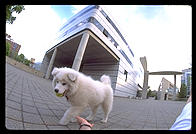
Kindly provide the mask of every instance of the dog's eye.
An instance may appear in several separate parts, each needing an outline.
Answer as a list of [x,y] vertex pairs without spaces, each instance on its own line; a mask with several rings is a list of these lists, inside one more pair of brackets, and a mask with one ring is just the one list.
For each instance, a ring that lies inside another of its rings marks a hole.
[[66,83],[62,83],[63,86],[67,84]]
[[56,81],[56,83],[59,83],[59,81]]

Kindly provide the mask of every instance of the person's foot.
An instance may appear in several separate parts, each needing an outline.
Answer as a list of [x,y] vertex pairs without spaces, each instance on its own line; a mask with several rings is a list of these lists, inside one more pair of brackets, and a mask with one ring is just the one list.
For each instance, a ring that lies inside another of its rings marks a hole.
[[88,121],[81,117],[77,116],[76,117],[76,118],[79,124],[81,125],[85,124],[90,126],[91,128],[95,125],[88,122]]

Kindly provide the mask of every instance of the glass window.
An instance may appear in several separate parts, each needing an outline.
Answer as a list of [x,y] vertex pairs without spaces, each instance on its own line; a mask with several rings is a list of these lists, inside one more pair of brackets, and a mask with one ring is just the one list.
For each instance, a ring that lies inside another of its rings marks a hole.
[[84,10],[82,14],[82,11],[81,14],[76,17],[75,15],[75,18],[65,23],[65,25],[59,30],[61,31],[62,30],[71,23],[75,20],[80,16],[93,9],[97,8],[97,6],[92,6],[92,7],[88,9],[85,11]]
[[95,18],[91,17],[92,18],[91,21],[102,33],[104,30],[104,28]]
[[125,69],[124,72],[125,78],[125,82],[127,82],[127,79],[128,73]]
[[134,57],[134,55],[131,49],[126,41],[116,26],[108,16],[102,9],[101,12],[103,16],[104,16],[113,27],[119,35],[124,42],[127,46],[133,57]]
[[109,34],[107,31],[107,30],[104,29],[103,33],[107,38]]
[[104,16],[105,17],[107,18],[108,17],[106,13],[101,9],[101,12]]
[[118,45],[114,40],[114,45],[118,50]]

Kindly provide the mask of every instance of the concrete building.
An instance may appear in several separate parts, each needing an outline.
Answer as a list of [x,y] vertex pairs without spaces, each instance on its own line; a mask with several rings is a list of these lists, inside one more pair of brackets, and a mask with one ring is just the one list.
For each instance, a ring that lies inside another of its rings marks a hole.
[[190,96],[190,92],[192,88],[192,68],[190,68],[182,70],[183,74],[181,77],[181,83],[184,83],[187,87],[187,96]]
[[10,57],[14,58],[17,54],[18,56],[18,53],[21,47],[21,45],[17,44],[17,43],[10,39],[6,39],[6,41],[10,43]]
[[95,79],[100,79],[101,75],[105,74],[110,76],[112,83],[112,87],[114,91],[114,95],[118,96],[129,97],[135,97],[137,93],[139,86],[143,84],[144,73],[143,68],[139,60],[135,58],[134,54],[122,34],[119,27],[104,8],[103,6],[92,5],[85,8],[75,15],[69,20],[66,23],[59,31],[59,35],[56,41],[55,46],[50,49],[46,52],[41,66],[41,70],[45,75],[45,79],[52,79],[51,72],[54,67],[69,67],[88,75]]
[[33,67],[34,63],[35,65],[35,60],[36,59],[32,58],[31,57],[29,66],[32,67]]
[[[174,84],[169,81],[165,78],[163,77],[159,86],[159,88],[157,94],[157,99],[160,100],[172,100],[174,91]],[[179,91],[179,90],[176,86],[176,95]]]

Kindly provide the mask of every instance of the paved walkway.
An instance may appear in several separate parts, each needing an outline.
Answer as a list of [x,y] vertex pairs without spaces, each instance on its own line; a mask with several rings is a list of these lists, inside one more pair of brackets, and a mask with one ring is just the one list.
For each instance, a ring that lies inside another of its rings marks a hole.
[[[79,126],[77,123],[70,123],[65,126],[58,125],[58,121],[60,120],[63,115],[65,111],[71,105],[67,103],[65,98],[58,98],[54,93],[51,85],[51,81],[38,77],[14,67],[11,65],[6,63],[6,114],[5,116],[6,120],[5,125],[7,129],[22,129],[55,130],[78,130]],[[116,129],[121,130],[147,130],[151,129],[156,130],[164,129],[165,130],[169,129],[174,122],[176,118],[180,113],[186,102],[172,101],[148,100],[140,100],[130,99],[124,98],[114,97],[113,109],[106,124],[101,123],[100,121],[103,116],[103,113],[100,107],[95,118],[93,122],[95,124],[92,130],[112,130]],[[88,108],[84,113],[82,113],[81,117],[85,117],[90,113]]]

